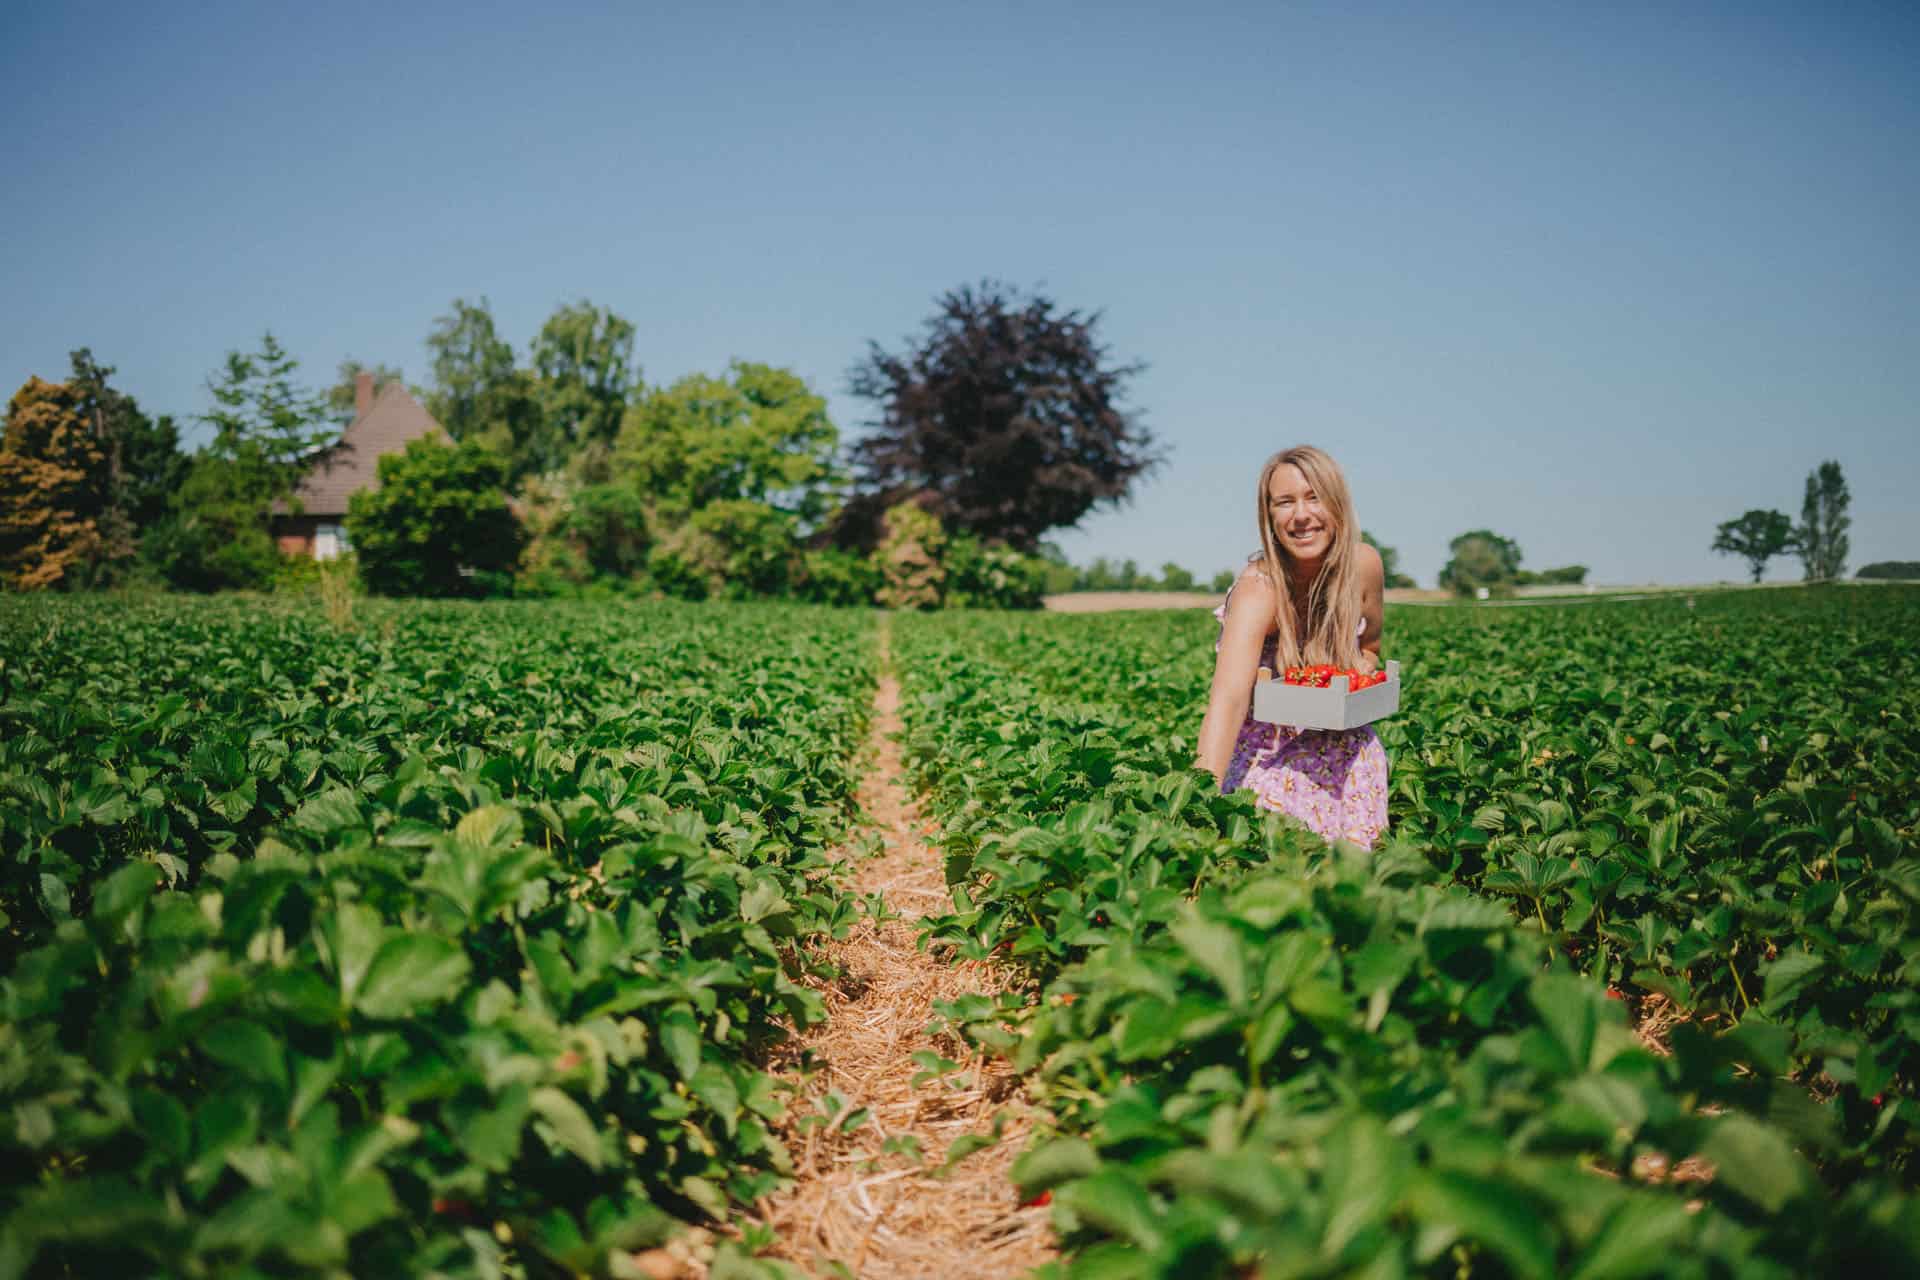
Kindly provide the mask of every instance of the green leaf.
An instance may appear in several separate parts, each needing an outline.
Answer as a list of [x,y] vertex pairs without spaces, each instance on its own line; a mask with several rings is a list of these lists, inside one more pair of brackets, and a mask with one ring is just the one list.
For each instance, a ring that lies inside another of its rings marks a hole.
[[670,1010],[662,1017],[659,1029],[661,1045],[681,1080],[691,1082],[700,1066],[702,1040],[692,1015],[682,1010]]
[[1064,1137],[1045,1141],[1015,1159],[1010,1175],[1024,1197],[1029,1197],[1042,1190],[1047,1190],[1074,1179],[1092,1176],[1100,1169],[1100,1160],[1092,1144],[1082,1138]]
[[287,1084],[287,1070],[282,1042],[257,1023],[241,1019],[225,1019],[206,1029],[199,1038],[200,1047],[208,1056],[248,1077],[284,1088]]
[[296,829],[314,836],[325,837],[339,831],[363,826],[363,819],[357,800],[352,792],[343,788],[334,788],[304,802],[293,814],[289,824]]
[[1694,1215],[1683,1201],[1634,1197],[1623,1202],[1609,1217],[1578,1263],[1571,1280],[1629,1280],[1661,1273],[1669,1268],[1673,1257],[1685,1253],[1694,1224]]
[[1777,1213],[1812,1186],[1812,1171],[1782,1134],[1743,1114],[1731,1113],[1717,1118],[1699,1154],[1714,1165],[1716,1184],[1729,1189],[1769,1213]]
[[532,1091],[531,1100],[532,1110],[551,1127],[555,1138],[563,1147],[594,1169],[600,1169],[605,1158],[603,1145],[599,1134],[584,1110],[566,1093],[556,1088],[544,1087]]
[[524,829],[521,817],[513,808],[502,805],[485,805],[466,813],[457,825],[454,833],[457,841],[474,846],[498,849],[509,848],[521,841]]
[[383,944],[369,967],[354,1007],[373,1018],[405,1018],[426,1006],[449,1000],[461,990],[471,968],[468,959],[460,945],[446,938],[428,933],[407,933],[392,938]]
[[1240,939],[1231,927],[1189,915],[1168,930],[1190,957],[1216,981],[1234,1007],[1245,1007],[1248,990],[1245,955]]
[[1415,1181],[1409,1200],[1415,1216],[1422,1223],[1480,1245],[1498,1254],[1512,1273],[1523,1278],[1554,1276],[1555,1251],[1542,1214],[1522,1197],[1514,1186],[1456,1171],[1434,1170]]

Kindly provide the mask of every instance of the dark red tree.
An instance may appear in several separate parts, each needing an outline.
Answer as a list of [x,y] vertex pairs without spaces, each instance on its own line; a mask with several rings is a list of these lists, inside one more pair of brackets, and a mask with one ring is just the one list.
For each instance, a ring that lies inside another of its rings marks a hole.
[[896,355],[872,343],[867,356],[851,373],[850,390],[880,406],[870,432],[852,447],[859,488],[842,535],[861,542],[873,517],[896,501],[911,499],[941,518],[947,528],[1030,551],[1049,530],[1075,524],[1095,505],[1120,501],[1136,479],[1162,461],[1151,432],[1121,404],[1127,382],[1145,366],[1113,363],[1094,335],[1099,315],[1059,309],[1052,300],[988,280],[944,294],[921,340]]

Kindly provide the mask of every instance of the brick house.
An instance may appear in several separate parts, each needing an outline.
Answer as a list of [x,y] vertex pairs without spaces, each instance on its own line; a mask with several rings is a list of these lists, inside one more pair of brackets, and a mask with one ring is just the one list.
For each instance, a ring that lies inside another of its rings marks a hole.
[[329,559],[350,550],[344,526],[349,499],[358,491],[378,488],[377,462],[385,454],[401,452],[416,439],[429,436],[451,444],[446,432],[399,380],[389,381],[376,392],[371,373],[361,372],[356,381],[356,415],[336,443],[318,452],[308,472],[296,486],[291,503],[276,503],[270,527],[283,554]]

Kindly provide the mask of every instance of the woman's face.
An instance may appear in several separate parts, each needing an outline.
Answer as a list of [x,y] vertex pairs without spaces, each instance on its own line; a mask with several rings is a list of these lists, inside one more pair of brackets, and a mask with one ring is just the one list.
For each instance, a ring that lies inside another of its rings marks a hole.
[[1300,469],[1291,463],[1275,467],[1268,484],[1268,513],[1277,544],[1293,559],[1310,564],[1318,562],[1332,546],[1335,530],[1333,518],[1322,507],[1320,498]]

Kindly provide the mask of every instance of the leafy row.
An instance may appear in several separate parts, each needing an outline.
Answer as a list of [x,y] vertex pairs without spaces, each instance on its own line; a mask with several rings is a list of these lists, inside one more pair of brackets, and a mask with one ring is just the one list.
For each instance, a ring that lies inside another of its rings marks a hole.
[[633,1251],[766,1192],[787,1166],[766,1122],[781,1105],[752,1058],[780,1020],[804,1024],[822,1015],[817,996],[791,980],[795,938],[843,929],[858,905],[829,880],[825,851],[850,816],[849,744],[859,741],[873,672],[864,618],[801,608],[451,606],[395,609],[347,636],[302,613],[256,616],[237,604],[169,604],[114,621],[37,600],[5,615],[8,911],[13,944],[0,997],[0,1274],[501,1276],[630,1272]]
[[[1851,1266],[1910,1269],[1920,1257],[1920,1210],[1883,1180],[1868,1175],[1830,1193],[1815,1169],[1861,1163],[1861,1137],[1791,1078],[1793,1035],[1759,1015],[1720,1035],[1678,1027],[1670,1056],[1651,1053],[1628,1032],[1624,1008],[1556,937],[1456,882],[1445,860],[1404,831],[1405,797],[1395,802],[1404,835],[1374,857],[1330,849],[1187,770],[1208,635],[1158,619],[981,619],[920,619],[901,629],[911,764],[942,827],[957,909],[931,930],[971,955],[1004,945],[1033,972],[1038,1000],[959,1001],[947,1012],[971,1037],[1034,1070],[1062,1131],[1015,1168],[1028,1194],[1054,1187],[1072,1275],[1261,1274],[1786,1275]],[[1694,1156],[1712,1177],[1673,1186],[1670,1171]]]
[[[1856,1150],[1835,1169],[1889,1167],[1907,1181],[1918,1175],[1913,1097],[1920,1068],[1920,651],[1898,640],[1920,630],[1920,593],[1897,588],[1772,591],[1611,605],[1500,610],[1398,609],[1389,615],[1388,644],[1408,672],[1407,710],[1377,726],[1391,758],[1393,831],[1458,883],[1507,899],[1586,972],[1639,998],[1659,992],[1696,1017],[1720,1023],[1757,1015],[1790,1030],[1795,1073],[1835,1099]],[[1212,622],[1168,616],[1081,619],[1068,633],[1049,620],[997,622],[992,651],[1092,725],[1142,725],[1157,739],[1192,741],[1210,671]],[[1190,758],[1169,745],[1165,760],[1175,767]]]

